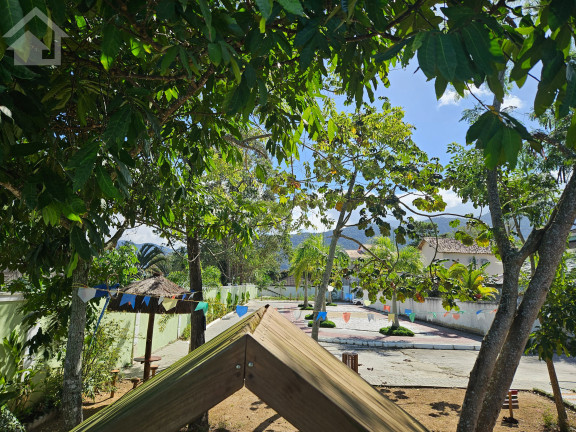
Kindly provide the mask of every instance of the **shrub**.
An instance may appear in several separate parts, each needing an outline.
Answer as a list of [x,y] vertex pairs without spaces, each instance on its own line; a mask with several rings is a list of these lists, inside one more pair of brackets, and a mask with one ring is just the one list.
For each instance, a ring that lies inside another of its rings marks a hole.
[[313,306],[303,307],[304,306],[300,307],[300,310],[313,310],[314,308]]
[[327,303],[326,306],[337,306],[337,304],[335,303]]
[[83,394],[88,397],[94,399],[96,394],[105,391],[109,391],[112,389],[110,379],[110,370],[116,368],[120,357],[120,347],[118,342],[127,338],[127,329],[122,329],[117,323],[107,323],[104,325],[100,326],[94,337],[91,333],[85,340],[82,360]]
[[380,333],[384,335],[393,336],[409,336],[411,337],[415,335],[410,329],[401,326],[395,329],[394,330],[391,326],[389,327],[384,327],[379,330]]
[[[325,320],[320,322],[320,327],[325,328],[335,328],[336,326],[336,325],[333,321]],[[312,327],[313,325],[313,321],[309,321],[308,323],[308,327]]]
[[6,432],[25,432],[25,429],[11,411],[5,406],[0,406],[0,430]]
[[305,317],[306,320],[309,320],[313,319],[313,314],[307,314]]

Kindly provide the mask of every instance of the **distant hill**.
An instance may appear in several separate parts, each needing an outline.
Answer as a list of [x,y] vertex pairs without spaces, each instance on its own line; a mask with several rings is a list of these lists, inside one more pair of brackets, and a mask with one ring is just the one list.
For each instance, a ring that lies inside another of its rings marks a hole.
[[[455,232],[458,229],[452,228],[449,224],[454,220],[459,219],[461,222],[461,226],[465,225],[466,219],[462,218],[439,217],[432,219],[438,225],[438,235]],[[372,238],[366,236],[364,230],[360,230],[355,227],[350,227],[343,230],[344,235],[355,239],[363,244],[370,244]],[[308,237],[315,233],[304,232],[291,235],[292,246],[295,248]],[[338,243],[341,247],[347,250],[358,248],[358,244],[350,240],[341,238]],[[531,229],[528,220],[524,219],[521,224],[521,229],[524,235],[528,235]],[[332,234],[332,231],[326,231],[321,233],[324,237],[325,244],[329,245]],[[481,220],[491,225],[490,214],[486,214],[481,217]],[[380,235],[380,234],[376,228],[376,235]],[[393,225],[392,228],[393,230],[398,225]]]

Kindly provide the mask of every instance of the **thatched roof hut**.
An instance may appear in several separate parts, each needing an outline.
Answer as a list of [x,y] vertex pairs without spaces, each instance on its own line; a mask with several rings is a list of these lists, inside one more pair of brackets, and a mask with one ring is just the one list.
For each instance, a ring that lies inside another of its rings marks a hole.
[[[134,282],[119,291],[117,296],[113,297],[110,302],[108,309],[113,311],[134,313],[138,312],[145,313],[174,314],[189,314],[193,312],[198,303],[189,297],[192,293],[183,288],[161,275],[157,274],[152,277]],[[178,301],[176,307],[171,309],[167,310],[158,302],[159,298],[181,300],[185,294],[186,298],[185,301]],[[123,294],[129,294],[136,295],[135,303],[134,307],[128,303],[121,304]],[[148,305],[146,303],[146,297],[149,297]]]
[[[112,311],[136,313],[139,312],[149,314],[144,361],[144,370],[143,379],[147,380],[150,375],[151,353],[155,314],[191,314],[195,309],[198,303],[192,299],[192,293],[159,274],[155,274],[153,277],[134,282],[119,291],[117,295],[111,298],[108,309]],[[136,297],[130,299],[130,303],[126,301],[125,295],[131,295]],[[170,303],[174,303],[174,299],[178,301],[174,305],[166,306]]]

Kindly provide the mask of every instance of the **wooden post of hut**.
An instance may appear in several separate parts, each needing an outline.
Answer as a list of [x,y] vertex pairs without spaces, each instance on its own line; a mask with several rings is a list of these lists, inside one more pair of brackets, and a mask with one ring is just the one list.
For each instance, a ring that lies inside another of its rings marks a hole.
[[146,339],[145,354],[144,369],[143,378],[145,382],[150,376],[150,371],[152,348],[152,344],[154,328],[155,315],[154,311],[149,314],[149,316]]

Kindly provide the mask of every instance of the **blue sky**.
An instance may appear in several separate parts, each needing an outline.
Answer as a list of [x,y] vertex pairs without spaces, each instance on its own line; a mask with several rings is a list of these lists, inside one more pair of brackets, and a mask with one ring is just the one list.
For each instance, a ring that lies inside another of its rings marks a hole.
[[[393,106],[401,106],[405,112],[405,121],[416,127],[412,138],[418,146],[432,157],[438,157],[443,165],[450,160],[446,152],[448,144],[455,142],[464,144],[468,124],[460,121],[464,109],[472,108],[476,101],[471,95],[462,99],[457,97],[455,91],[449,88],[440,100],[436,99],[433,80],[428,82],[423,74],[413,62],[405,69],[396,68],[390,71],[389,77],[391,85],[387,89],[381,84],[374,95],[387,97]],[[504,106],[515,106],[514,116],[530,128],[531,123],[528,117],[536,91],[537,83],[529,78],[523,88],[511,88],[504,101]],[[166,244],[146,226],[129,231],[123,238],[138,243],[150,242]],[[472,212],[477,213],[469,204],[462,204],[454,192],[446,191],[443,195],[447,205],[446,211],[461,214]],[[493,96],[487,88],[473,89],[473,93],[485,103],[491,104]],[[323,231],[327,228],[321,225],[318,218],[311,217],[316,231]],[[338,109],[352,112],[355,106],[344,107],[342,98],[337,103]],[[302,158],[307,157],[303,153]]]

